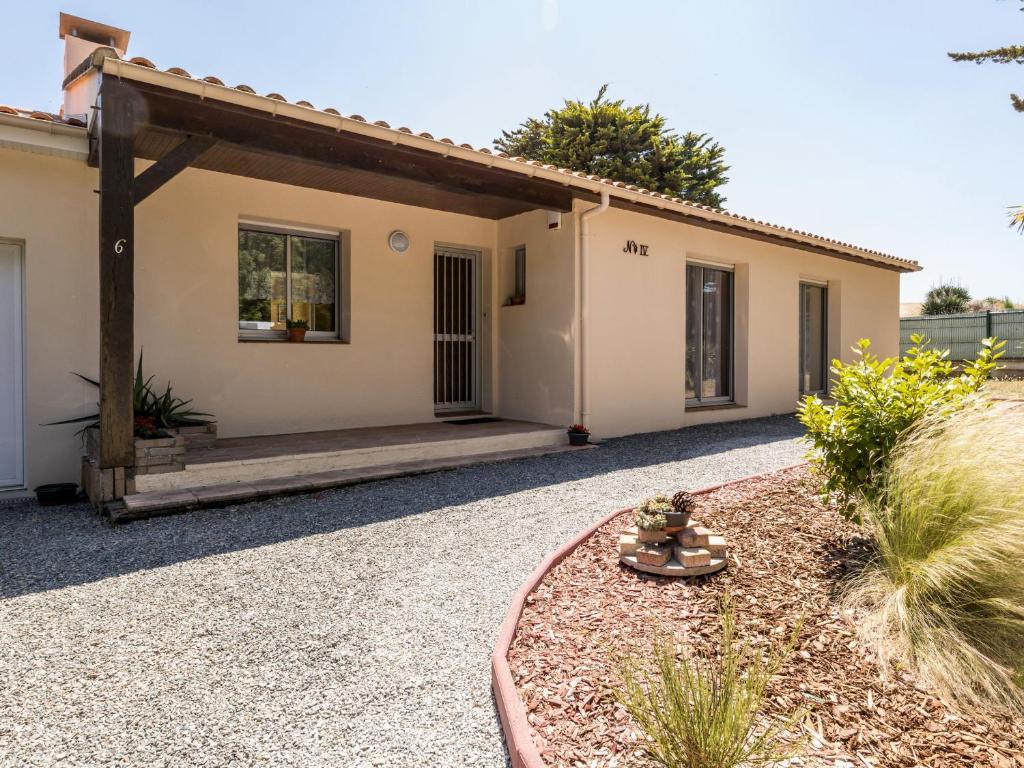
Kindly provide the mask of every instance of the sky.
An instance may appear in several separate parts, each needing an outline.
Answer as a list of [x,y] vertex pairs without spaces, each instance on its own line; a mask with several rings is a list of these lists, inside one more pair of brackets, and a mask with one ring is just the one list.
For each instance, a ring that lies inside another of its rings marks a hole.
[[64,0],[59,4],[0,0],[8,64],[0,75],[0,103],[50,110],[59,108],[63,50],[57,32],[59,10],[131,30],[130,55],[144,55],[163,69],[173,66],[299,100],[485,147],[502,131],[569,98],[591,99],[605,82],[610,96],[651,105],[677,131],[707,132],[725,147],[730,180],[722,190],[732,211],[919,261],[925,271],[902,277],[902,300],[917,301],[937,281],[957,280],[977,297],[1005,296],[1024,302],[1024,237],[1008,227],[1007,206],[1024,202],[1024,115],[1013,112],[1007,94],[1024,91],[1024,66],[953,64],[946,51],[977,50],[1024,41],[1024,15],[1017,0],[662,0],[507,0],[503,2],[298,0],[271,2]]

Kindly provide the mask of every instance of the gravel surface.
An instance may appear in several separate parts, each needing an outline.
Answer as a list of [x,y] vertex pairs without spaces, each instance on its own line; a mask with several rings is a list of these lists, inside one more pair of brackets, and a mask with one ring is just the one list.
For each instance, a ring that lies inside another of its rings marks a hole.
[[490,689],[489,655],[511,597],[545,555],[605,513],[656,493],[703,486],[793,464],[804,451],[794,419],[780,417],[613,440],[594,450],[500,463],[110,527],[84,506],[43,509],[28,504],[0,510],[0,766],[95,765],[504,766],[506,759]]

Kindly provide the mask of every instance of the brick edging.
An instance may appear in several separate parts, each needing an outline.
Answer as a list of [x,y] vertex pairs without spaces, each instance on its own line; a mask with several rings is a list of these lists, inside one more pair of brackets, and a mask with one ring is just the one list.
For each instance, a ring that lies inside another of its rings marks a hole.
[[[512,768],[546,768],[537,746],[521,700],[516,689],[507,657],[528,597],[549,572],[599,529],[616,517],[632,509],[626,508],[609,513],[546,557],[518,590],[502,623],[496,644],[491,656],[492,688]],[[805,466],[806,462],[799,463],[702,488],[691,493],[698,495],[708,494],[722,488],[747,482],[781,472]]]

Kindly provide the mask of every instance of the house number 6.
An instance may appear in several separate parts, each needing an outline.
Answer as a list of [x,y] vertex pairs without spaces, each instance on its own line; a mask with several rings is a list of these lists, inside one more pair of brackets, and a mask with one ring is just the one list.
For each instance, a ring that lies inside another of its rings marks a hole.
[[114,251],[117,255],[123,253],[125,241],[127,240],[123,238],[118,240],[117,240],[114,246]]

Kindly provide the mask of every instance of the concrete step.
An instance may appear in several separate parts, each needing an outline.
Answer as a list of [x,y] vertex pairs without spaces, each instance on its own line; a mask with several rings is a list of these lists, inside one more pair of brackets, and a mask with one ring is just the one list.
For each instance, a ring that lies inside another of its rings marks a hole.
[[466,438],[412,441],[394,444],[369,445],[345,449],[234,459],[222,461],[205,459],[200,463],[186,463],[185,471],[139,476],[135,479],[137,493],[191,489],[211,486],[331,472],[387,467],[414,462],[448,460],[521,450],[562,447],[566,444],[565,430],[561,428],[539,427],[535,429],[501,434],[470,436]]
[[404,476],[454,469],[467,466],[552,454],[587,450],[598,446],[592,445],[574,447],[563,444],[539,446],[471,455],[404,462],[391,465],[338,469],[312,474],[300,474],[288,477],[258,477],[245,481],[137,493],[127,497],[120,503],[108,505],[107,511],[112,522],[123,522],[179,512],[190,509],[225,506],[278,496],[298,494]]

